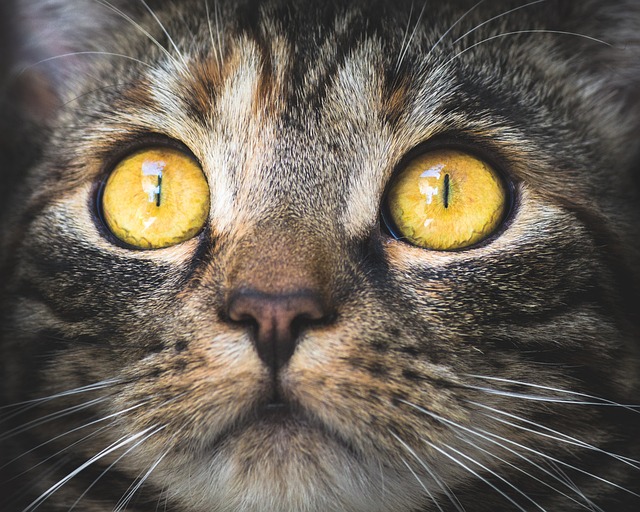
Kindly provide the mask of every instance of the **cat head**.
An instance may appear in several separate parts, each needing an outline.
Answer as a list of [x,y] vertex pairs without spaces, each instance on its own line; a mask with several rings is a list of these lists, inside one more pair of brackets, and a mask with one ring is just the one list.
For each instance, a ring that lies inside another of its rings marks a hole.
[[[87,480],[70,479],[51,500],[73,503],[93,481],[88,503],[96,503],[111,493],[126,497],[132,478],[142,474],[155,504],[159,494],[187,510],[299,510],[408,511],[447,498],[450,487],[464,504],[491,510],[543,494],[537,486],[556,482],[544,464],[569,459],[585,495],[614,494],[616,485],[598,487],[603,479],[632,489],[635,473],[621,471],[623,461],[591,447],[620,442],[637,458],[636,417],[613,405],[634,402],[638,389],[638,192],[633,183],[638,161],[639,9],[636,2],[429,3],[413,8],[410,3],[202,2],[87,2],[53,1],[28,6],[23,18],[32,29],[18,53],[23,79],[37,72],[34,98],[24,134],[35,157],[11,167],[17,181],[5,219],[2,266],[4,279],[3,394],[10,402],[52,395],[47,413],[76,407],[55,420],[56,433],[69,432],[71,438],[51,443],[71,456],[59,474],[42,476],[44,491],[101,453]],[[459,220],[430,231],[442,219],[405,214],[418,206],[404,189],[420,179],[420,208],[432,200],[461,205]],[[144,202],[169,212],[164,229],[146,231],[164,215],[130,214],[142,186]],[[588,498],[565,489],[546,498],[557,508]],[[508,471],[525,458],[531,473]],[[497,492],[478,504],[487,481]],[[51,441],[51,422],[37,435]]]

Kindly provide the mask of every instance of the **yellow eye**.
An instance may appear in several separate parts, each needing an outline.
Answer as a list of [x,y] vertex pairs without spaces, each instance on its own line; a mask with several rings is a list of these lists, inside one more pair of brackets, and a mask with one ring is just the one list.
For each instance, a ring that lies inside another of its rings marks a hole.
[[165,148],[152,148],[137,152],[120,162],[108,178],[102,193],[102,211],[106,224],[114,235],[124,242],[136,248],[147,249],[163,248],[183,242],[195,236],[205,226],[209,210],[209,188],[201,168],[192,158],[177,150]]
[[486,163],[468,154],[453,150],[437,150],[422,155],[412,160],[396,178],[389,191],[387,201],[388,212],[397,235],[420,247],[436,250],[453,250],[468,247],[481,241],[497,230],[507,211],[509,202],[507,189],[498,173]]

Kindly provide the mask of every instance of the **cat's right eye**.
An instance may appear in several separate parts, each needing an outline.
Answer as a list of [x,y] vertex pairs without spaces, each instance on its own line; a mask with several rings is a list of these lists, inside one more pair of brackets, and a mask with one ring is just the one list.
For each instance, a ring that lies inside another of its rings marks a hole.
[[508,188],[499,173],[484,161],[470,154],[461,151],[445,149],[427,152],[411,160],[394,179],[387,195],[385,221],[392,233],[414,245],[430,250],[456,250],[468,248],[480,242],[496,232],[507,212],[510,201]]
[[175,245],[190,239],[203,229],[208,217],[210,198],[208,183],[199,164],[185,153],[174,149],[159,147],[139,151],[123,159],[111,173],[102,191],[100,201],[104,221],[115,237],[130,246],[141,249],[156,249]]

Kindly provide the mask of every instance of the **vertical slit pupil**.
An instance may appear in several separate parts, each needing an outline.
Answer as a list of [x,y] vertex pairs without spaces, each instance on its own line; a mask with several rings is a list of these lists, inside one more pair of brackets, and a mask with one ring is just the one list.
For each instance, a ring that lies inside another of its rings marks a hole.
[[450,178],[449,174],[445,174],[444,181],[444,189],[443,194],[444,208],[448,208],[449,204],[450,184]]
[[158,178],[157,188],[156,201],[156,205],[158,208],[161,204],[161,192],[162,178],[162,174],[158,174],[157,178]]

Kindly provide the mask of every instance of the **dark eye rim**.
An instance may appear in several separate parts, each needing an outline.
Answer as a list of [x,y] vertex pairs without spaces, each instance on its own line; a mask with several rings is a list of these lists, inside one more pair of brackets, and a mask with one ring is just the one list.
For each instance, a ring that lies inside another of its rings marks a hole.
[[[380,231],[390,239],[425,251],[448,252],[453,253],[467,251],[489,245],[503,234],[510,226],[519,206],[518,182],[512,174],[508,172],[509,162],[500,153],[499,149],[481,140],[476,140],[464,135],[453,135],[449,134],[432,139],[417,146],[405,154],[395,167],[385,187],[379,209]],[[486,237],[475,243],[466,247],[449,249],[430,249],[414,244],[401,235],[391,216],[388,201],[389,192],[396,179],[406,168],[409,162],[422,155],[439,150],[453,150],[466,153],[487,163],[499,176],[507,192],[507,204],[502,218],[496,230]]]
[[[159,133],[133,134],[130,139],[116,143],[110,150],[104,151],[102,168],[98,178],[94,181],[90,198],[89,210],[95,227],[100,235],[112,245],[128,250],[145,252],[158,251],[175,247],[175,245],[159,248],[143,248],[130,245],[118,238],[109,228],[104,217],[102,205],[102,199],[107,180],[120,162],[140,151],[158,148],[172,149],[183,153],[194,160],[202,170],[202,164],[190,148],[180,141]],[[207,234],[210,229],[208,217],[203,227],[191,240]]]

